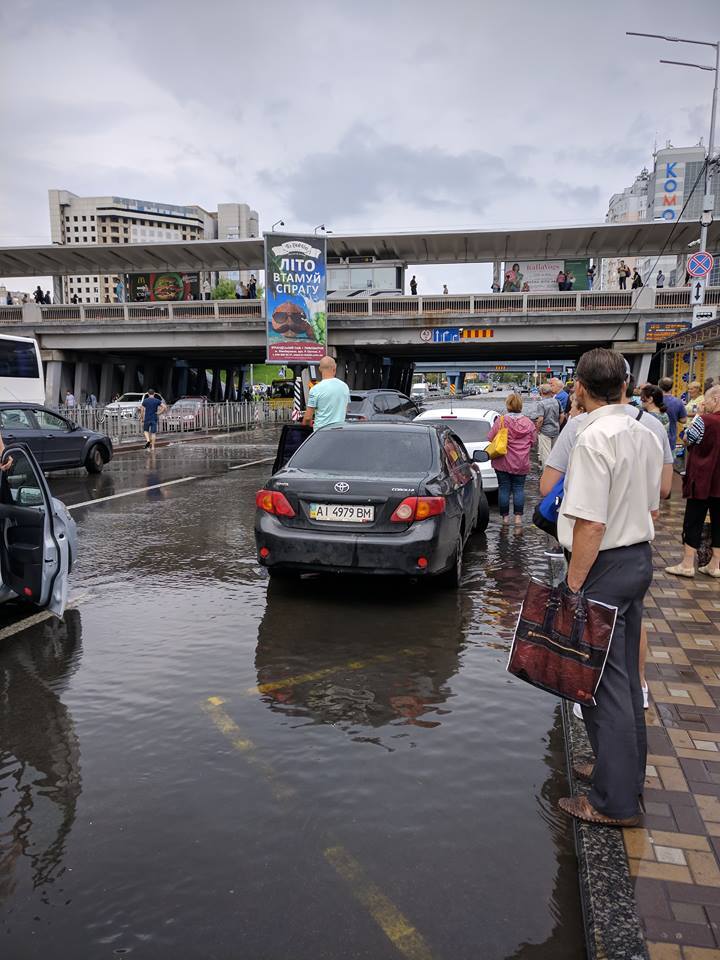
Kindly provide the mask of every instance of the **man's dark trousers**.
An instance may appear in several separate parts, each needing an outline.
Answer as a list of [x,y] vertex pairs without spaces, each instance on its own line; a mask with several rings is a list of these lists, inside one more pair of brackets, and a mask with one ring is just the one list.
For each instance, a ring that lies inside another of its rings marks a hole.
[[638,812],[638,797],[643,791],[647,751],[647,739],[639,671],[639,649],[644,597],[652,580],[652,557],[650,543],[642,543],[600,552],[588,575],[584,588],[585,597],[618,607],[618,616],[605,669],[595,697],[597,702],[596,707],[583,707],[583,714],[589,738],[596,757],[589,800],[593,807],[606,816],[623,819],[636,816]]

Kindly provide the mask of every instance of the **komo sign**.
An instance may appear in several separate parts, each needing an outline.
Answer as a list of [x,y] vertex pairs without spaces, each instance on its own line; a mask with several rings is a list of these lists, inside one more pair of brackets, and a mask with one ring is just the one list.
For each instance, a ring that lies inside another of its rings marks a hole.
[[712,255],[705,251],[700,251],[689,258],[687,265],[687,271],[692,278],[701,278],[707,276],[712,270],[714,262]]

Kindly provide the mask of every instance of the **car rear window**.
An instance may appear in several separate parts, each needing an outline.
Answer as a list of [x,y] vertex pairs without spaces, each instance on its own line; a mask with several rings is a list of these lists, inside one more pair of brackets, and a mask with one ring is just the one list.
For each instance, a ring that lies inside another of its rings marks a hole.
[[491,424],[485,420],[439,419],[438,420],[426,421],[440,425],[447,426],[465,443],[474,443],[487,441]]
[[358,413],[360,410],[366,398],[355,394],[351,394],[347,409],[348,413]]
[[394,428],[387,431],[345,429],[322,429],[313,434],[291,459],[289,466],[300,469],[342,474],[363,475],[414,475],[427,473],[431,465],[433,457],[430,433],[425,431],[411,431]]

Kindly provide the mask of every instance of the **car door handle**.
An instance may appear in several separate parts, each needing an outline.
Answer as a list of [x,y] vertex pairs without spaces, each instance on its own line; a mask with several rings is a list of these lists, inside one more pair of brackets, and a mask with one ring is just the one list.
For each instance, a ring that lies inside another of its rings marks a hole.
[[13,434],[5,434],[5,439],[9,441],[14,441],[17,437]]

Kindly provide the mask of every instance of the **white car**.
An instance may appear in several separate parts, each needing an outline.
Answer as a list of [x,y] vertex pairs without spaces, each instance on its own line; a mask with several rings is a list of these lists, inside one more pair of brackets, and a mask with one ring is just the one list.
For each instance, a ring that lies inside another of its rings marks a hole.
[[69,573],[77,553],[77,534],[75,522],[62,502],[53,498],[39,464],[27,445],[9,442],[4,449],[3,461],[12,458],[12,466],[0,474],[0,602],[19,598],[36,608],[47,609],[61,618],[66,606]]
[[[107,415],[119,415],[124,419],[131,419],[139,416],[138,408],[148,393],[132,392],[134,393],[124,393],[116,400],[106,405],[103,412]],[[158,393],[154,393],[156,397],[165,403],[164,399]]]
[[[499,415],[497,411],[458,405],[453,408],[445,408],[437,407],[420,414],[415,421],[430,421],[450,425],[455,433],[460,437],[471,459],[475,450],[485,450],[489,443],[488,438],[489,431]],[[484,492],[498,490],[497,476],[491,461],[479,463]]]

